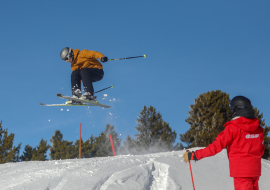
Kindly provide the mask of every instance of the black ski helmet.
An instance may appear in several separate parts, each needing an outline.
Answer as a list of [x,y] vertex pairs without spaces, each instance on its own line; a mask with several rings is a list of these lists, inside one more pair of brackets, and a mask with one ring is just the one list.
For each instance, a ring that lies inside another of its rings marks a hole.
[[70,57],[74,58],[74,55],[72,49],[68,47],[64,47],[66,48],[63,48],[60,54],[60,56],[62,60],[67,61]]
[[251,101],[247,98],[243,96],[237,96],[233,98],[230,103],[230,108],[232,115],[232,117],[240,116],[252,119],[256,117],[255,116],[252,106]]

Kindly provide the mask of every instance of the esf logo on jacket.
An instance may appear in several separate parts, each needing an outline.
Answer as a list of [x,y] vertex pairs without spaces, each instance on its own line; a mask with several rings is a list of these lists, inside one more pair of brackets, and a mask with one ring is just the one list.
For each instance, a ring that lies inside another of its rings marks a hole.
[[259,134],[247,134],[246,137],[246,139],[253,138],[258,138],[259,136]]

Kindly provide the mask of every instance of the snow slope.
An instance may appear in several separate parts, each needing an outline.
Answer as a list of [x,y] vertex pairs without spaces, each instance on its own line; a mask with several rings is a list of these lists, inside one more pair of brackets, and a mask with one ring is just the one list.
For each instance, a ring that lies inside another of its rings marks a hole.
[[[185,151],[177,151],[175,152],[170,152],[141,155],[123,155],[114,157],[110,157],[83,159],[64,160],[54,161],[36,161],[16,163],[0,164],[0,189],[3,190],[68,190],[84,189],[103,190],[142,190],[163,190],[167,189],[172,190],[193,190],[189,166],[189,164],[184,162],[182,155]],[[196,189],[205,190],[233,190],[233,178],[229,178],[229,168],[226,150],[224,150],[215,156],[203,159],[195,163],[194,161],[191,162],[195,185]],[[269,190],[270,184],[270,162],[262,159],[262,175],[259,182],[260,190]],[[190,150],[196,150],[195,148]]]

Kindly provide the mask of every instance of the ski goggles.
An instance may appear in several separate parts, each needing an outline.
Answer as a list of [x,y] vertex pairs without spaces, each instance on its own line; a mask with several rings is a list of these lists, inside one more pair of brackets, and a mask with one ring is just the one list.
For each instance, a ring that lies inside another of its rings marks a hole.
[[69,56],[66,56],[66,57],[61,60],[68,61],[69,60]]
[[250,105],[246,106],[238,106],[230,107],[231,114],[232,113],[233,113],[241,109],[248,108],[252,108],[252,106]]

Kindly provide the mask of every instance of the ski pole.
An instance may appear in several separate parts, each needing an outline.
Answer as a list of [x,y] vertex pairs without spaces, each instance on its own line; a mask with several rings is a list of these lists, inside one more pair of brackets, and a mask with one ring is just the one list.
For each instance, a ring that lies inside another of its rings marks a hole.
[[193,187],[193,190],[195,190],[194,180],[193,177],[191,165],[190,161],[189,160],[189,164],[191,175]]
[[111,85],[111,86],[98,91],[93,94],[95,94],[105,90],[111,88],[113,88],[113,85]]
[[131,59],[136,58],[144,57],[145,58],[148,56],[144,55],[142,56],[138,56],[132,57],[122,58],[112,59],[108,59],[108,61],[119,60]]
[[[192,181],[193,186],[193,190],[195,190],[194,180],[193,177],[191,165],[190,161],[189,159],[189,164],[190,170]],[[186,150],[187,152],[189,151],[187,150]]]

